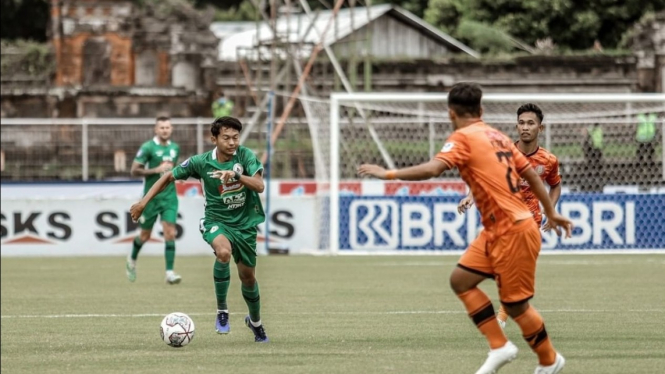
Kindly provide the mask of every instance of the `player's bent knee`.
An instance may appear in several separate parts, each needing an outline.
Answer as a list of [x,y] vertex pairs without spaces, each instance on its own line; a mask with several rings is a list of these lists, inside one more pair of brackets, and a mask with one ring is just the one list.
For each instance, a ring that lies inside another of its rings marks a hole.
[[241,283],[247,287],[253,288],[256,283],[256,279],[254,274],[251,272],[239,272],[239,276]]
[[459,274],[456,274],[456,272],[453,272],[450,277],[450,284],[451,288],[456,294],[460,294],[465,292],[472,288],[467,285]]
[[175,234],[171,232],[164,232],[164,240],[167,241],[175,241]]
[[508,303],[501,302],[504,307],[505,307],[506,311],[511,318],[516,318],[523,314],[529,308],[529,304],[528,300],[521,301]]
[[163,226],[164,240],[169,241],[173,241],[175,240],[176,232],[175,226],[172,224],[163,224]]
[[151,235],[151,231],[145,230],[141,230],[139,236],[140,241],[142,242],[146,242],[150,239]]
[[231,252],[230,248],[222,247],[217,247],[219,248],[214,248],[214,250],[216,257],[219,261],[223,263],[227,263],[230,262],[231,256]]
[[456,267],[451,274],[450,279],[450,285],[453,291],[458,295],[468,291],[474,288],[481,282],[486,279],[486,276],[470,272],[460,267]]

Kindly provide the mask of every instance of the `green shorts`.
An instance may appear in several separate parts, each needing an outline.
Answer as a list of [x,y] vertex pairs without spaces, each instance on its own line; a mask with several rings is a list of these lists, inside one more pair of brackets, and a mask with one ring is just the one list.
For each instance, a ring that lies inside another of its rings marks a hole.
[[174,224],[176,223],[178,208],[178,201],[177,197],[172,198],[153,200],[149,202],[139,219],[139,225],[142,230],[152,230],[158,216],[161,216],[161,221]]
[[232,250],[232,255],[236,264],[240,261],[245,265],[249,267],[256,267],[256,247],[257,231],[256,227],[248,229],[239,229],[228,227],[221,223],[217,222],[206,222],[201,218],[199,228],[203,238],[208,244],[212,246],[213,241],[218,235],[223,235],[228,239],[231,244]]

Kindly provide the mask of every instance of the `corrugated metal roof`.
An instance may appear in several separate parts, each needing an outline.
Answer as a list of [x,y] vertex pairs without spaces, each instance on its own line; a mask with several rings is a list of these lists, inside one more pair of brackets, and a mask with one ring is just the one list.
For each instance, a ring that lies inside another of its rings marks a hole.
[[[361,7],[355,7],[353,11],[349,8],[340,9],[335,20],[326,34],[324,43],[330,45],[359,29],[378,18],[388,13],[428,36],[445,44],[451,49],[466,53],[475,57],[479,57],[479,53],[431,25],[415,15],[402,8],[388,4],[381,4],[369,8]],[[281,42],[316,44],[320,42],[319,34],[324,31],[333,14],[331,10],[320,11],[318,17],[314,11],[311,17],[316,19],[314,26],[319,32],[312,30],[307,33],[311,22],[309,16],[304,13],[281,17],[277,19],[276,24],[277,33]],[[220,41],[218,53],[219,60],[230,61],[236,61],[238,48],[244,48],[248,49],[257,46],[257,41],[268,42],[273,40],[272,32],[267,24],[261,23],[257,30],[256,24],[252,22],[252,26],[242,25],[248,27],[243,31],[224,35]],[[227,30],[232,27],[222,26],[227,22],[216,22],[211,25],[211,30],[218,35],[223,34],[222,30]],[[310,50],[304,50],[303,54],[308,55]],[[267,49],[261,53],[269,53]]]

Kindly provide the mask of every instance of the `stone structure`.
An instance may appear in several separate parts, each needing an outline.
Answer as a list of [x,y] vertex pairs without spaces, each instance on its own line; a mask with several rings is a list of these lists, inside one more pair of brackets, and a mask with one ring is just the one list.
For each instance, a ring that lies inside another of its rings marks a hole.
[[51,0],[51,37],[56,66],[51,86],[30,87],[2,82],[2,116],[49,117],[90,117],[153,116],[157,114],[168,114],[176,116],[190,116],[209,115],[209,104],[215,83],[217,39],[209,29],[212,12],[198,12],[185,1],[175,0],[146,0],[142,3],[124,0]]
[[665,10],[653,15],[645,17],[642,21],[636,24],[630,32],[631,37],[628,41],[629,46],[635,53],[638,58],[638,70],[641,84],[645,91],[665,92]]
[[[71,0],[52,0],[52,40],[57,61],[56,86],[119,86],[182,87],[188,90],[204,88],[204,78],[214,66],[215,51],[217,40],[208,29],[211,19],[194,10],[185,2],[172,1],[146,2],[142,7],[128,0],[107,0],[93,1]],[[187,77],[181,77],[181,72],[188,72]]]

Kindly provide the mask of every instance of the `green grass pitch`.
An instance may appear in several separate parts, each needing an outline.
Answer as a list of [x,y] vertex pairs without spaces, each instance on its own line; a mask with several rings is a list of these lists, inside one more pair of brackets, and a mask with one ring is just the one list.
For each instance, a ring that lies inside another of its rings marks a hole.
[[[453,256],[373,257],[260,257],[258,270],[264,321],[271,343],[255,344],[251,332],[242,323],[246,311],[234,265],[230,292],[231,334],[225,337],[214,333],[215,300],[212,279],[213,257],[177,257],[176,269],[183,277],[183,283],[173,287],[163,283],[163,258],[146,256],[139,259],[137,283],[130,284],[124,276],[124,258],[3,258],[1,262],[1,373],[343,373],[473,373],[482,364],[487,352],[487,344],[463,311],[463,307],[448,287],[448,277],[457,259]],[[665,373],[665,255],[547,255],[539,259],[537,291],[533,304],[541,311],[554,344],[568,359],[564,373]],[[191,344],[178,350],[161,342],[158,329],[162,316],[177,311],[190,314],[196,325],[196,335]],[[518,359],[504,368],[501,373],[533,373],[537,357],[529,350],[512,320],[505,331],[520,349]],[[495,302],[497,294],[492,281],[482,285]]]

